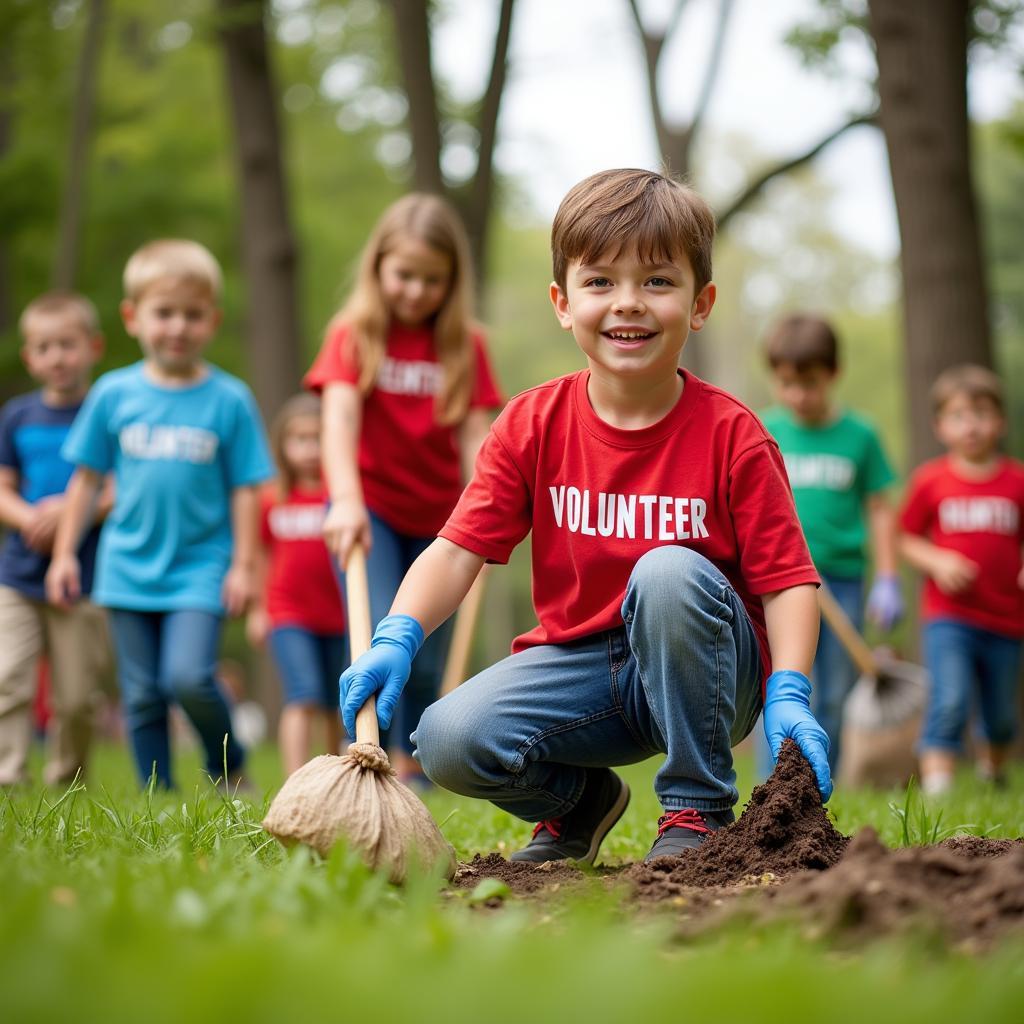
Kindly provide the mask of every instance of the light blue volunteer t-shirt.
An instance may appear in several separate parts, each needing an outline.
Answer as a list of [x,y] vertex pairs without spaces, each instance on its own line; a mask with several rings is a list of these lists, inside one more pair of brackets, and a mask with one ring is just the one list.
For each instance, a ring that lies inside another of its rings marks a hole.
[[273,471],[262,423],[251,392],[243,382],[211,365],[203,381],[179,389],[154,384],[144,375],[142,362],[103,375],[91,389],[61,451],[67,460],[103,473],[114,472],[116,500],[101,533],[93,595],[96,604],[139,611],[204,610],[222,614],[221,587],[232,553],[231,490],[268,479]]

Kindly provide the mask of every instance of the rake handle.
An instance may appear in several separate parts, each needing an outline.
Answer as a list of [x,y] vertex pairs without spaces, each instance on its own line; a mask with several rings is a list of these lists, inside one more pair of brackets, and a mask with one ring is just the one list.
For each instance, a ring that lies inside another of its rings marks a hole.
[[459,686],[465,680],[466,670],[473,638],[484,596],[488,567],[485,565],[475,580],[457,613],[453,633],[439,695],[444,696]]
[[822,616],[843,647],[862,673],[877,679],[880,673],[878,662],[873,652],[824,583],[818,589],[818,601]]
[[[345,581],[350,653],[352,662],[370,649],[372,632],[368,584],[365,553],[361,545],[355,543],[350,550],[345,570]],[[355,742],[379,745],[380,737],[375,695],[371,695],[357,712]]]

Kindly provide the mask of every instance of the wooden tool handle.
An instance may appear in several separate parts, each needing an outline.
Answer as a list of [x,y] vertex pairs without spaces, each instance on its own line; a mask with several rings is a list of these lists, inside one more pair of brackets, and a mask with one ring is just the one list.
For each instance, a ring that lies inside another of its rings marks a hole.
[[[370,649],[372,633],[365,552],[359,544],[354,544],[350,551],[345,570],[346,596],[350,653],[352,661]],[[380,739],[375,696],[371,695],[356,714],[356,742],[378,744]]]
[[826,622],[843,647],[862,673],[878,679],[879,673],[879,665],[872,650],[860,634],[824,583],[818,588],[818,599],[821,612]]
[[456,616],[452,639],[442,680],[440,694],[444,696],[456,688],[465,680],[466,670],[475,629],[483,599],[488,571],[486,564],[480,572],[460,606]]

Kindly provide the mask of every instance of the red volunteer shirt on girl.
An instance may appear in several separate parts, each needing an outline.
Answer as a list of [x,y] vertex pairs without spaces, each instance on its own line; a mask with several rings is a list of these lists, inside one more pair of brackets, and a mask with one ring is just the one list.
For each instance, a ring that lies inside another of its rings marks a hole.
[[[358,451],[359,468],[367,507],[400,533],[419,537],[435,535],[453,509],[463,488],[457,428],[437,423],[434,405],[444,377],[434,349],[433,333],[429,327],[412,328],[395,323],[389,331],[385,357],[374,386],[364,401]],[[347,343],[348,327],[342,324],[330,332],[304,381],[305,387],[320,392],[330,382],[358,383],[359,368]],[[474,365],[470,408],[495,409],[502,404],[481,334],[473,335]]]
[[949,458],[944,456],[925,463],[913,473],[900,517],[904,531],[922,536],[941,548],[956,550],[979,565],[977,577],[967,588],[956,594],[944,594],[929,576],[925,581],[923,593],[923,615],[927,619],[949,618],[1014,638],[1024,637],[1024,593],[1016,580],[1021,569],[1024,534],[1021,512],[1024,507],[1024,464],[1004,457],[991,477],[983,481],[960,477]]
[[268,551],[268,574],[266,586],[266,608],[272,627],[297,626],[319,635],[339,634],[345,631],[345,618],[331,558],[322,536],[322,529],[327,507],[327,494],[325,489],[317,493],[293,489],[282,503],[269,487],[261,494],[261,538]]
[[533,597],[539,625],[513,642],[514,653],[534,645],[562,643],[623,625],[620,608],[632,567],[646,551],[669,543],[691,547],[713,562],[726,576],[745,605],[758,638],[765,675],[771,670],[761,595],[799,585],[819,583],[802,534],[779,449],[752,412],[731,396],[684,371],[684,392],[673,410],[659,422],[641,430],[622,430],[605,423],[593,411],[587,394],[588,370],[537,386],[514,399],[497,419],[477,459],[474,477],[439,535],[494,562],[503,562],[532,528]]

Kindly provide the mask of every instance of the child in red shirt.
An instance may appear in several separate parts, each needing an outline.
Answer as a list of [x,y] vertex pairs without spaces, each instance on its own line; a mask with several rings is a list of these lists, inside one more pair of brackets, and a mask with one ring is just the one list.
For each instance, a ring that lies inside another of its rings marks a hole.
[[313,725],[323,719],[327,751],[338,752],[341,740],[341,724],[338,712],[338,677],[347,659],[344,613],[330,556],[322,536],[328,496],[321,473],[320,402],[316,395],[300,394],[285,403],[272,425],[271,442],[278,473],[277,483],[263,492],[260,511],[264,586],[261,603],[248,616],[247,631],[251,643],[259,645],[268,640],[283,685],[284,703],[279,725],[279,742],[284,770],[289,775],[311,758]]
[[[367,548],[371,614],[374,624],[386,615],[405,572],[435,537],[456,504],[489,425],[489,411],[501,405],[481,330],[472,320],[471,266],[464,228],[451,208],[436,196],[413,193],[386,209],[363,250],[354,290],[330,326],[321,351],[305,379],[306,386],[323,394],[324,468],[332,501],[324,528],[325,540],[343,567],[353,542]],[[396,766],[402,777],[420,776],[409,738],[424,708],[437,697],[451,630],[442,626],[418,654],[396,721]]]
[[514,641],[513,654],[426,709],[413,738],[426,776],[455,792],[488,799],[536,826],[532,840],[511,859],[534,862],[569,858],[590,862],[629,800],[628,788],[609,767],[665,754],[654,788],[664,809],[648,859],[680,853],[732,819],[737,793],[730,746],[751,730],[763,705],[773,757],[786,736],[795,738],[813,765],[824,799],[831,793],[826,735],[810,713],[808,676],[817,636],[816,574],[800,529],[779,449],[753,414],[734,398],[677,367],[689,331],[702,328],[717,295],[711,279],[712,213],[697,193],[657,173],[617,169],[593,175],[572,189],[558,209],[551,234],[555,278],[549,290],[557,318],[582,349],[588,368],[534,388],[508,403],[481,449],[472,480],[440,535],[410,570],[369,651],[342,676],[343,716],[350,720],[371,692],[378,691],[378,714],[387,719],[421,639],[455,610],[485,561],[503,562],[531,530],[536,628]]
[[909,563],[926,574],[923,596],[923,647],[933,682],[920,747],[922,789],[936,795],[949,790],[974,696],[977,692],[984,740],[978,758],[978,774],[997,783],[1004,781],[1003,767],[1016,727],[1016,693],[1024,632],[1024,569],[1022,565],[1024,490],[1024,464],[1002,455],[997,448],[1006,428],[1001,382],[996,375],[983,367],[967,365],[946,370],[932,386],[936,433],[948,453],[923,465],[913,474],[901,516],[901,551]]

